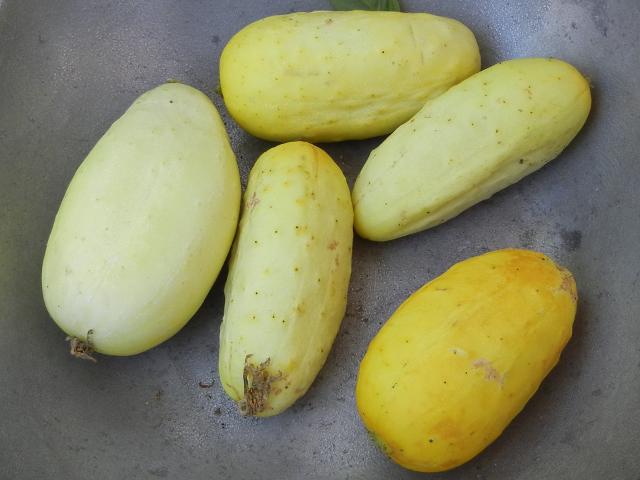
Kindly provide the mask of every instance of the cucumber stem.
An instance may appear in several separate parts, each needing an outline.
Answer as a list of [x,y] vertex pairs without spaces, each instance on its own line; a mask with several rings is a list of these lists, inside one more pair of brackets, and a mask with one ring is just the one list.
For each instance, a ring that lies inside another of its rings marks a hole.
[[93,362],[93,363],[97,363],[96,358],[92,356],[94,349],[90,337],[94,333],[91,328],[87,333],[85,341],[79,338],[74,336],[68,336],[64,339],[69,342],[70,346],[70,354],[74,357]]

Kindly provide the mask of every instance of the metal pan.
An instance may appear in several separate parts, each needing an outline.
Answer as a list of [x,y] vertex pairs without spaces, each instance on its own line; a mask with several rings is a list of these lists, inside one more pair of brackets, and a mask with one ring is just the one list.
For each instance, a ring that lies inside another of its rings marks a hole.
[[[407,11],[427,11],[460,19],[474,30],[480,43],[485,67],[507,57],[556,56],[573,63],[592,79],[595,104],[584,131],[560,157],[535,174],[438,228],[383,245],[356,240],[348,311],[328,363],[310,391],[288,413],[266,420],[241,418],[216,381],[217,337],[223,307],[222,280],[218,281],[197,316],[174,338],[149,352],[132,358],[103,358],[95,365],[68,356],[63,334],[48,317],[41,297],[40,270],[46,240],[64,190],[79,163],[106,129],[140,93],[172,77],[207,91],[224,114],[244,180],[255,158],[271,145],[244,134],[228,117],[216,92],[218,56],[227,39],[242,26],[260,17],[297,10],[327,9],[325,0],[207,0],[102,1],[97,0],[0,0],[0,479],[162,478],[183,479],[422,478],[387,461],[370,440],[357,417],[353,391],[358,364],[371,338],[400,302],[419,286],[463,258],[501,247],[529,247],[546,253],[575,272],[581,297],[574,335],[559,364],[521,414],[492,446],[465,466],[433,479],[597,479],[638,480],[640,473],[640,264],[639,252],[640,112],[640,4],[637,0],[455,1],[403,1]],[[370,141],[325,145],[352,183],[377,139]]]

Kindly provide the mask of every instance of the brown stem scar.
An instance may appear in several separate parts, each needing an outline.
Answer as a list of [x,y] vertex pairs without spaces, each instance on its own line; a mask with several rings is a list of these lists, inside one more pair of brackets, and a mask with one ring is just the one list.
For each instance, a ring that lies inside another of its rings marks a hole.
[[255,365],[249,361],[252,355],[250,354],[245,357],[245,363],[243,372],[244,392],[244,397],[239,403],[239,407],[242,414],[251,416],[262,412],[266,409],[269,396],[271,392],[273,383],[283,378],[281,372],[276,375],[272,375],[268,369],[271,363],[270,357],[259,365]]
[[91,329],[87,332],[85,341],[79,338],[74,336],[67,336],[64,340],[69,342],[70,346],[70,354],[75,357],[81,359],[90,361],[97,364],[97,359],[93,356],[94,350],[91,339],[91,335],[95,332]]
[[491,362],[485,359],[477,359],[471,364],[475,368],[482,368],[485,373],[485,379],[489,381],[494,381],[501,385],[504,385],[505,376],[500,373],[492,364]]

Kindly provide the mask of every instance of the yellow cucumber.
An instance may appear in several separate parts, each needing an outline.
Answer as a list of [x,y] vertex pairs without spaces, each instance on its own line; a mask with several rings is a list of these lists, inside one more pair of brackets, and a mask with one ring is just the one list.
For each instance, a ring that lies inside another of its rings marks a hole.
[[545,377],[558,361],[561,352],[571,336],[577,301],[576,285],[571,274],[540,253],[523,250],[499,250],[460,262],[410,296],[395,312],[371,342],[359,370],[356,389],[357,406],[364,424],[384,450],[394,461],[411,470],[433,472],[451,469],[471,459],[498,437],[536,391]]
[[467,27],[455,20],[423,13],[352,11],[331,12],[319,11],[269,17],[250,24],[235,35],[222,52],[220,63],[220,80],[225,103],[230,113],[241,126],[255,136],[273,141],[306,140],[316,142],[367,138],[389,133],[421,109],[426,102],[480,69],[480,55],[474,35]]
[[340,169],[323,150],[304,142],[292,142],[272,148],[259,158],[250,173],[238,235],[232,254],[229,274],[225,288],[225,310],[220,336],[219,373],[222,385],[229,396],[238,403],[245,415],[270,416],[282,412],[307,391],[327,358],[344,315],[350,274],[353,230],[353,215],[348,186]]
[[133,355],[154,347],[180,330],[199,308],[217,276],[229,251],[237,224],[241,196],[239,172],[224,126],[214,106],[204,94],[184,84],[168,83],[145,93],[110,127],[81,164],[70,183],[56,217],[46,250],[42,272],[42,286],[46,307],[57,324],[72,338],[77,355],[94,351],[114,355]]
[[467,79],[437,98],[426,103],[423,109],[386,139],[369,157],[355,183],[353,191],[356,230],[362,237],[379,241],[394,239],[438,225],[541,167],[558,155],[580,131],[590,111],[591,101],[589,83],[573,66],[559,60],[534,58],[507,61],[489,68]]

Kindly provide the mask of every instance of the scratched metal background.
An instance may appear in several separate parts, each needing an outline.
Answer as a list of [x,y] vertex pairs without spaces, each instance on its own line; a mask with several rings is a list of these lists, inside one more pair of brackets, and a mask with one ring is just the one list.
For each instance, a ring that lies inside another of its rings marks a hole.
[[[592,80],[595,103],[588,125],[562,156],[539,172],[436,229],[383,245],[356,240],[348,311],[328,362],[309,393],[284,415],[266,420],[240,418],[217,382],[217,337],[223,307],[222,280],[217,282],[199,313],[178,335],[152,351],[133,358],[101,358],[97,366],[68,357],[63,334],[48,318],[40,292],[40,270],[46,240],[61,197],[77,166],[106,129],[140,93],[172,77],[207,91],[225,117],[244,180],[255,158],[270,146],[241,131],[229,118],[216,92],[218,55],[231,35],[249,22],[271,14],[327,8],[325,0],[146,0],[0,0],[0,479],[170,479],[421,478],[388,462],[369,440],[356,415],[353,390],[359,360],[381,324],[408,294],[458,260],[499,247],[530,247],[549,254],[575,272],[581,297],[574,335],[559,364],[520,416],[490,448],[465,466],[433,479],[586,479],[638,480],[640,476],[640,134],[640,4],[637,0],[457,1],[403,1],[407,11],[429,11],[460,19],[474,30],[481,45],[484,66],[518,56],[557,56],[576,64]],[[352,182],[376,140],[325,146]],[[211,389],[197,385],[216,378]]]

